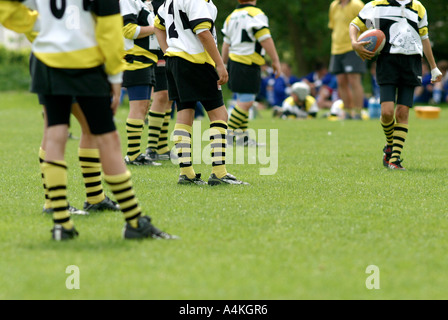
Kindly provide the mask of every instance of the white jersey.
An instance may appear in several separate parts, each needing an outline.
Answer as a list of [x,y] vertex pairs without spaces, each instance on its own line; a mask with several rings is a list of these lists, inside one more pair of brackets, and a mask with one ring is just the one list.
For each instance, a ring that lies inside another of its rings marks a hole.
[[358,28],[362,32],[370,28],[382,29],[386,36],[386,44],[382,52],[394,54],[414,55],[418,54],[423,56],[423,49],[422,40],[428,39],[428,20],[426,10],[420,1],[415,0],[401,3],[396,0],[375,0],[366,4],[364,8],[359,12],[358,17],[353,20],[351,24]]
[[158,14],[156,18],[155,25],[158,29],[166,30],[168,47],[165,54],[168,56],[177,56],[185,59],[191,62],[201,64],[208,63],[214,66],[215,64],[211,57],[205,50],[202,44],[196,35],[205,30],[210,30],[217,44],[216,31],[214,25],[217,15],[217,9],[211,0],[166,0],[164,4],[158,9]]
[[227,17],[222,32],[224,36],[224,41],[230,45],[229,51],[230,59],[242,63],[249,65],[255,64],[262,65],[265,63],[264,57],[265,51],[259,43],[271,37],[269,26],[268,19],[262,10],[252,5],[242,4]]
[[32,51],[36,57],[49,67],[72,69],[84,69],[93,68],[105,64],[107,73],[111,82],[120,82],[123,68],[122,60],[124,48],[121,32],[122,21],[117,0],[93,0],[89,1],[75,0],[58,1],[54,0],[25,0],[24,4],[28,7],[37,10],[39,14],[39,32],[32,46]]
[[[158,59],[156,52],[151,52],[154,46],[151,42],[155,37],[151,36],[140,38],[141,28],[154,25],[154,16],[150,11],[148,6],[140,0],[120,0],[120,6],[121,14],[123,17],[123,31],[126,55],[125,56],[125,60],[127,61],[126,70],[136,70],[150,67],[153,63],[157,63]],[[154,48],[158,48],[158,43],[156,43]]]

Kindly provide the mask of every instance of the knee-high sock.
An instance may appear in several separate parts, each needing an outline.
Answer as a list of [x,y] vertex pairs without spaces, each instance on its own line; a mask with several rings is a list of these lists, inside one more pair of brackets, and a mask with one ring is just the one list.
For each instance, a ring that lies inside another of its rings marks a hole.
[[388,146],[392,146],[393,144],[394,128],[395,120],[393,120],[389,123],[386,123],[381,120],[381,124],[385,135],[387,144]]
[[212,171],[219,179],[227,175],[226,164],[226,145],[227,141],[226,138],[227,126],[226,122],[222,121],[214,121],[210,123],[210,139],[211,145],[212,167]]
[[392,153],[390,161],[391,163],[396,161],[400,158],[408,132],[408,124],[404,124],[396,123],[394,127],[393,146]]
[[195,177],[195,172],[192,165],[192,148],[191,141],[192,127],[188,125],[176,123],[174,130],[174,140],[177,152],[179,159],[178,158],[180,169],[180,175],[185,175],[191,179]]
[[39,150],[39,159],[40,167],[42,182],[44,190],[45,201],[44,205],[44,209],[50,209],[51,207],[51,203],[49,198],[48,191],[45,181],[45,178],[42,166],[43,162],[44,163],[46,152],[41,147]]
[[233,130],[242,129],[241,127],[245,122],[248,118],[248,112],[236,105],[235,106],[231,112],[230,117],[228,121],[228,125],[229,129]]
[[104,200],[105,196],[102,185],[101,166],[100,158],[98,149],[91,149],[79,148],[78,151],[79,160],[85,186],[87,203],[92,204],[96,204]]
[[148,118],[148,139],[147,148],[151,148],[155,151],[157,150],[158,142],[160,138],[162,126],[164,121],[165,113],[161,113],[152,111],[149,111]]
[[104,175],[104,178],[110,187],[110,188],[124,215],[125,221],[129,223],[134,228],[138,227],[138,219],[141,215],[142,212],[137,199],[135,193],[132,183],[131,177],[131,173],[127,170],[125,173],[116,175]]
[[169,125],[171,117],[171,110],[167,110],[165,114],[164,121],[161,130],[157,146],[157,150],[158,154],[162,154],[166,153],[170,151],[168,144],[168,139]]
[[73,226],[68,208],[67,191],[67,166],[65,161],[45,161],[42,166],[45,178],[45,183],[47,187],[52,210],[53,208],[53,218],[54,224],[60,224],[66,229],[71,229]]
[[135,160],[139,156],[141,152],[140,148],[141,146],[141,139],[143,131],[144,120],[138,119],[132,119],[128,118],[126,122],[127,136],[128,142],[127,151],[127,155],[131,161]]

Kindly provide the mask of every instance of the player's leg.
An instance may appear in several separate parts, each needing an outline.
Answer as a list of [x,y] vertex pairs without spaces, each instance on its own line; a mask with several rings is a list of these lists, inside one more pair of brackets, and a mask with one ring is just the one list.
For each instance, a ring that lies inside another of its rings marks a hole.
[[114,125],[112,111],[110,108],[110,97],[77,97],[78,100],[91,130],[92,134],[96,137],[105,180],[108,184],[123,213],[126,224],[124,232],[124,237],[128,239],[133,238],[147,238],[147,237],[168,239],[173,237],[172,236],[155,228],[150,222],[150,218],[142,215],[142,211],[134,190],[131,178],[131,174],[127,168],[121,156],[121,146],[119,134]]
[[148,84],[144,86],[131,86],[127,88],[129,97],[129,113],[126,121],[127,139],[128,139],[127,150],[125,160],[127,164],[138,165],[160,165],[148,159],[141,151],[141,141],[144,128],[144,123],[146,115],[147,115],[150,101],[150,92],[151,88]]
[[164,120],[158,142],[157,147],[158,158],[162,160],[165,159],[177,159],[177,156],[171,152],[168,144],[169,130],[170,121],[172,116],[173,101],[169,99],[168,91],[166,89],[163,94],[163,99],[165,107],[165,115]]
[[222,98],[221,101],[217,100],[206,101],[202,102],[207,112],[210,122],[210,140],[212,163],[212,171],[207,183],[212,186],[223,184],[249,184],[239,180],[234,176],[227,172],[226,163],[226,153],[228,121],[228,115],[226,107],[224,105],[217,107],[216,106],[220,104],[218,102],[222,103]]
[[255,146],[259,145],[254,140],[250,140],[247,132],[249,121],[249,111],[255,103],[256,96],[260,89],[261,83],[261,68],[252,64],[251,66],[236,62],[230,59],[228,63],[229,75],[229,81],[228,86],[236,95],[236,104],[233,109],[228,120],[229,132],[229,144],[233,142],[235,135],[235,139],[239,145],[250,146]]
[[68,129],[70,120],[72,96],[53,96],[45,95],[46,106],[45,106],[48,123],[45,145],[46,151],[45,159],[42,165],[42,170],[45,177],[45,183],[47,188],[53,214],[54,227],[52,232],[54,240],[60,240],[73,238],[78,235],[70,218],[69,207],[67,197],[67,165],[64,157],[66,144],[68,136]]
[[84,202],[83,209],[87,211],[102,211],[107,210],[118,211],[120,206],[105,195],[102,184],[101,165],[99,151],[96,138],[91,133],[84,115],[78,103],[74,102],[72,105],[72,113],[79,122],[81,129],[81,136],[78,151],[78,156],[86,192],[86,201]]
[[47,149],[46,144],[48,134],[47,115],[46,109],[47,108],[43,107],[43,114],[44,126],[43,135],[41,143],[39,150],[39,164],[41,173],[41,177],[44,190],[44,194],[45,200],[43,208],[43,213],[53,213],[47,187],[45,181],[45,177],[42,166],[45,160],[46,155],[46,151],[45,150]]
[[178,101],[176,102],[178,109],[176,123],[174,129],[174,141],[179,163],[180,172],[178,184],[194,184],[201,185],[206,184],[194,170],[192,162],[192,126],[194,119],[194,115],[196,102],[192,102],[182,103]]
[[380,85],[381,107],[381,113],[380,122],[386,139],[386,143],[383,149],[383,166],[388,167],[392,153],[394,132],[395,122],[395,112],[396,90],[396,85]]
[[352,93],[353,101],[353,118],[356,119],[360,120],[361,118],[361,112],[363,107],[364,101],[364,89],[362,83],[362,74],[358,73],[351,73],[347,75],[349,86]]
[[168,92],[168,86],[166,72],[166,68],[163,66],[157,66],[154,71],[155,79],[155,84],[153,88],[153,100],[148,117],[149,130],[148,131],[148,144],[146,152],[147,156],[151,159],[158,160],[169,160],[175,156],[170,151],[168,144],[168,130],[171,114],[172,100],[170,100]]
[[404,170],[401,164],[401,156],[407,136],[409,127],[409,111],[413,104],[413,100],[414,86],[399,86],[397,93],[397,106],[395,111],[396,123],[394,127],[393,148],[389,168],[394,169]]
[[153,92],[153,101],[148,116],[148,141],[146,153],[150,159],[157,160],[170,160],[170,151],[168,145],[168,131],[169,121],[171,117],[171,107],[172,103],[169,99],[167,89],[162,91]]
[[236,93],[236,103],[230,114],[228,122],[229,132],[229,144],[232,143],[235,139],[242,138],[244,132],[246,132],[248,127],[249,111],[252,106],[253,106],[254,100],[251,95]]
[[[229,135],[231,136],[232,132],[235,136],[236,142],[237,145],[248,146],[265,146],[265,144],[257,142],[249,137],[248,131],[249,121],[249,111],[253,106],[255,102],[256,94],[247,93],[245,94],[237,94],[237,102],[234,108],[231,113],[229,121],[228,120],[229,128],[231,123],[236,123],[241,121],[239,128],[235,129],[231,128]],[[233,141],[233,139],[231,138],[228,140]]]
[[350,87],[348,79],[348,75],[344,73],[337,75],[338,93],[344,104],[344,109],[346,113],[346,118],[351,119],[354,107],[354,104],[352,92],[350,89]]

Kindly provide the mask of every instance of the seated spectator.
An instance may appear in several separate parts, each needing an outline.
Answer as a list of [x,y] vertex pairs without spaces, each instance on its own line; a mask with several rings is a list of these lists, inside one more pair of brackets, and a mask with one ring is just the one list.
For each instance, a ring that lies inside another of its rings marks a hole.
[[283,101],[281,108],[277,106],[274,112],[274,116],[279,116],[283,119],[300,119],[315,118],[319,109],[317,105],[316,100],[310,93],[310,89],[309,85],[304,82],[297,82],[292,85],[291,90],[291,95]]
[[330,109],[334,101],[338,99],[337,92],[337,82],[336,78],[333,74],[329,73],[327,68],[325,64],[318,62],[315,67],[315,71],[310,73],[300,80],[310,85],[310,94],[316,98],[319,109]]

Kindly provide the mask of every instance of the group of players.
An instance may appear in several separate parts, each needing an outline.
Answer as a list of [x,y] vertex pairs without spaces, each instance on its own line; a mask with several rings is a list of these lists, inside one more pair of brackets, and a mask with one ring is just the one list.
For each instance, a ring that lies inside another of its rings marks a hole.
[[[9,29],[26,34],[32,43],[30,66],[32,80],[31,91],[37,94],[44,108],[45,128],[39,155],[45,198],[44,212],[52,213],[54,225],[51,236],[56,240],[72,239],[79,235],[71,219],[71,213],[86,214],[88,210],[122,210],[126,223],[123,233],[124,239],[149,238],[173,239],[177,237],[160,230],[153,225],[149,216],[144,215],[135,194],[130,172],[125,165],[159,165],[156,161],[178,157],[180,172],[178,183],[199,185],[248,184],[227,172],[225,160],[227,143],[237,138],[247,142],[248,112],[260,87],[260,65],[264,64],[265,49],[272,59],[275,72],[280,73],[280,62],[269,30],[268,19],[261,10],[255,7],[256,1],[241,1],[233,17],[229,17],[223,30],[226,35],[223,55],[218,51],[215,21],[218,10],[211,0],[144,1],[140,0],[69,0],[65,1],[23,0],[11,0],[0,3],[0,22]],[[87,198],[82,211],[70,206],[67,199],[67,165],[64,156],[71,113],[81,124],[82,134],[78,153],[86,189]],[[203,105],[209,116],[212,163],[212,171],[207,182],[193,168],[191,158],[191,138],[195,107],[198,101]],[[127,88],[130,104],[126,125],[128,142],[125,160],[121,155],[121,143],[113,118],[119,104],[122,86]],[[231,72],[231,88],[238,94],[238,103],[229,120],[220,87],[229,81],[228,67]],[[174,130],[175,155],[168,148],[168,127],[173,100],[177,109],[177,118]],[[145,152],[141,152],[142,134],[146,115],[148,118],[148,143]],[[105,195],[101,182],[102,176],[111,189],[117,203]],[[153,101],[149,110],[151,94]]]
[[[45,128],[40,153],[42,175],[47,199],[44,209],[53,214],[54,227],[51,232],[54,240],[74,239],[78,234],[70,217],[73,212],[67,200],[67,167],[64,156],[71,113],[80,121],[82,129],[79,156],[87,194],[84,210],[122,210],[126,223],[123,233],[124,239],[143,238],[173,239],[177,237],[160,230],[153,225],[150,217],[143,214],[132,185],[131,174],[125,164],[157,165],[156,160],[167,160],[174,156],[178,157],[180,171],[178,183],[200,185],[247,184],[227,172],[225,160],[227,144],[241,139],[247,142],[248,115],[260,87],[261,77],[260,66],[264,64],[264,53],[269,54],[275,74],[280,75],[280,62],[269,28],[267,16],[256,6],[256,0],[238,0],[239,5],[226,20],[222,30],[224,37],[222,54],[218,51],[216,29],[217,8],[211,0],[167,0],[163,1],[119,0],[12,0],[0,2],[0,24],[18,32],[27,33],[33,44],[30,66],[32,78],[32,92],[37,93],[45,111]],[[384,160],[390,168],[402,169],[400,154],[405,138],[410,94],[402,83],[403,79],[390,71],[396,69],[398,55],[407,55],[400,52],[395,53],[390,49],[385,66],[389,79],[394,75],[396,84],[383,84],[381,93],[382,105],[382,121],[387,141]],[[212,162],[212,171],[206,183],[194,169],[192,163],[192,127],[197,101],[203,105],[210,120],[210,135]],[[127,88],[130,101],[129,115],[126,123],[128,144],[125,160],[121,154],[121,143],[113,118],[119,104],[122,86]],[[373,57],[356,38],[359,31],[365,30],[370,15],[368,10],[380,0],[375,0],[363,10],[353,23],[350,33],[354,48],[362,58],[369,59]],[[419,7],[415,28],[423,40],[423,46],[416,46],[415,56],[425,53],[431,66],[435,65],[427,38],[426,11]],[[175,155],[170,152],[167,141],[170,115],[173,100],[177,109],[177,117],[174,129]],[[236,104],[229,117],[223,101],[221,86],[227,83],[236,96]],[[142,131],[148,114],[148,143],[145,152],[141,151]],[[101,183],[101,172],[117,203],[105,196]],[[397,110],[394,114],[395,94],[398,88]],[[406,15],[407,8],[407,1],[400,14]],[[434,81],[440,80],[439,74],[434,74]],[[396,0],[384,1],[395,6]],[[154,101],[148,111],[152,93]]]

